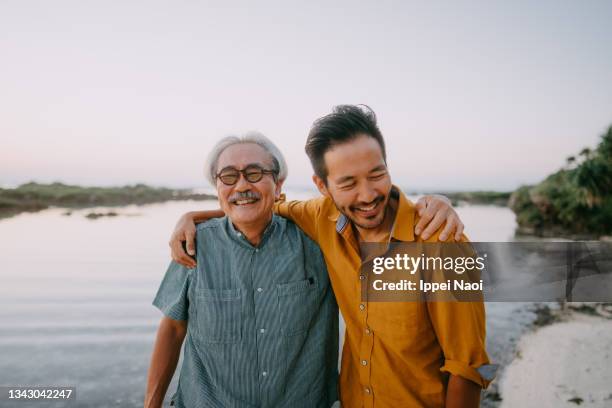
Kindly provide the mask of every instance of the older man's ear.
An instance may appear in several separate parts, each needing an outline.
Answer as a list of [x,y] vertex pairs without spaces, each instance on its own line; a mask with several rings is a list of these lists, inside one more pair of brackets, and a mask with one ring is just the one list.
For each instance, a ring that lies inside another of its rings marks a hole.
[[284,182],[284,180],[282,181],[277,181],[276,184],[275,195],[275,199],[278,200],[281,198],[282,190],[282,186]]

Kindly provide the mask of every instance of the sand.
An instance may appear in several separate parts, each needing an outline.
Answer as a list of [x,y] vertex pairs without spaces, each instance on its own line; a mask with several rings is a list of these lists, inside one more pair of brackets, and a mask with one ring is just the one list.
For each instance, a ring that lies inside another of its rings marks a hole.
[[566,320],[539,329],[522,337],[518,346],[517,357],[506,370],[501,379],[500,386],[502,401],[501,408],[558,407],[612,407],[612,320],[584,315],[573,312]]

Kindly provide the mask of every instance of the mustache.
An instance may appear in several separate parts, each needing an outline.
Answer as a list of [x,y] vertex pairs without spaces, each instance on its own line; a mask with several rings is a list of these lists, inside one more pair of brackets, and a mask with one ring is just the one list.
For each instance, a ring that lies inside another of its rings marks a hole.
[[231,195],[228,200],[230,203],[234,203],[237,201],[247,199],[259,199],[262,197],[259,193],[249,190],[242,192],[236,192]]
[[379,196],[370,202],[368,203],[361,202],[354,205],[350,206],[351,209],[353,209],[357,207],[367,207],[373,204],[377,204],[385,200],[385,196],[383,195],[381,195]]

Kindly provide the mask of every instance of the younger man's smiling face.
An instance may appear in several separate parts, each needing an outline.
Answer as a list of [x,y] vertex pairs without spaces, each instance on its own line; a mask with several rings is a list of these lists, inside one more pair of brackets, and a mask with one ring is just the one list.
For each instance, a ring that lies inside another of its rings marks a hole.
[[349,218],[356,226],[365,229],[375,229],[383,223],[392,185],[380,145],[375,139],[366,135],[360,135],[353,139],[335,146],[323,154],[327,173],[327,185],[318,177],[314,175],[314,180],[322,194],[331,197],[339,211]]

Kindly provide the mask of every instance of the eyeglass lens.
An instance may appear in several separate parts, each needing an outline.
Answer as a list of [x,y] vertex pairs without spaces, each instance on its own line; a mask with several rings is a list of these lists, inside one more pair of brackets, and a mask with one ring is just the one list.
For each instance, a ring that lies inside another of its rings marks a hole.
[[264,170],[257,166],[250,166],[241,171],[237,169],[233,168],[229,168],[224,170],[219,174],[219,178],[221,182],[227,185],[233,185],[237,183],[239,179],[241,173],[244,175],[246,180],[251,183],[255,183],[261,180],[264,174]]

